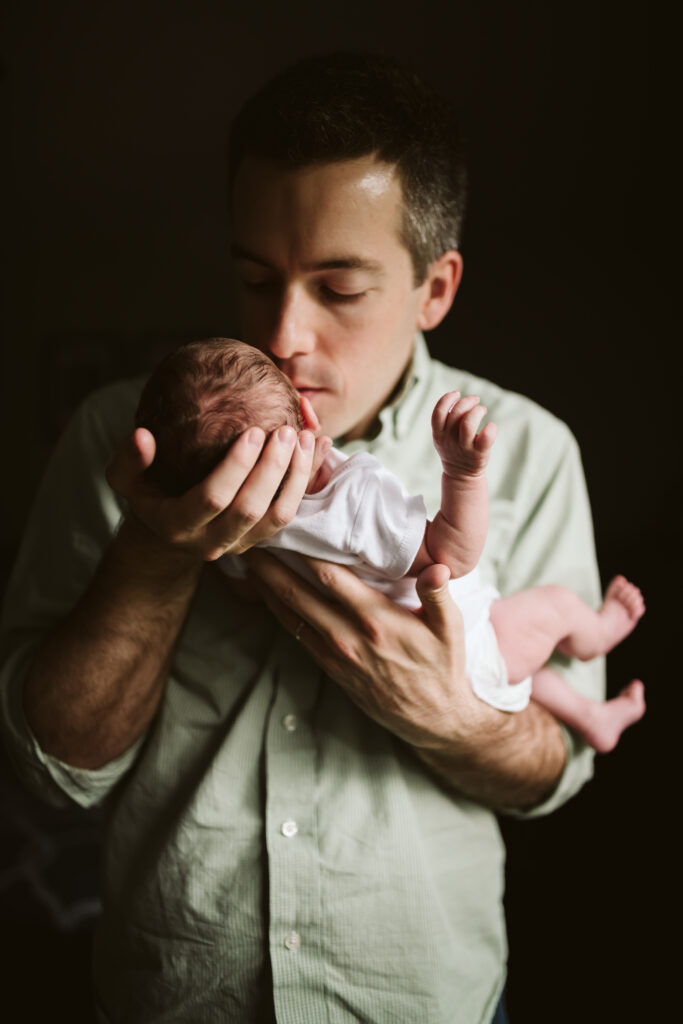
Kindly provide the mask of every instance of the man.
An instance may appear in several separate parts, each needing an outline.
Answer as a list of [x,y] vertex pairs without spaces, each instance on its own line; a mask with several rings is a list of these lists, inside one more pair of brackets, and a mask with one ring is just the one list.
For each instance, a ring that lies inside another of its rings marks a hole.
[[[96,988],[103,1021],[428,1021],[467,1024],[492,1020],[504,982],[503,851],[492,808],[541,814],[567,799],[591,773],[590,754],[537,705],[510,716],[479,703],[465,678],[461,619],[448,594],[446,567],[428,566],[417,581],[423,607],[417,616],[383,599],[340,566],[312,562],[328,600],[262,551],[246,554],[261,601],[249,604],[234,601],[209,562],[226,551],[243,552],[290,520],[300,500],[316,448],[312,434],[282,427],[267,439],[257,427],[245,432],[213,474],[181,498],[164,498],[141,479],[154,454],[154,438],[142,429],[129,436],[141,381],[106,388],[85,405],[65,435],[43,485],[9,594],[3,699],[10,748],[20,773],[48,798],[72,797],[86,807],[107,798],[110,816],[104,863],[104,913],[96,949]],[[340,54],[304,62],[280,76],[244,107],[232,131],[230,189],[243,338],[267,352],[312,403],[323,427],[348,453],[366,447],[425,498],[430,515],[438,504],[439,469],[428,423],[435,400],[448,389],[479,394],[501,431],[490,467],[491,527],[481,571],[504,592],[546,581],[566,583],[593,604],[599,597],[589,513],[576,445],[564,426],[526,400],[430,360],[420,332],[436,327],[451,306],[463,269],[457,243],[465,197],[457,129],[448,105],[389,60]],[[587,694],[601,696],[599,671],[564,662],[565,677]]]

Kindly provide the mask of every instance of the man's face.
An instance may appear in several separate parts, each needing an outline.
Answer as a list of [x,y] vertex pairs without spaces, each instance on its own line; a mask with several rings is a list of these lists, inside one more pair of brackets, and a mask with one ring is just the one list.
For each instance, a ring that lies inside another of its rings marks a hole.
[[415,289],[410,255],[399,240],[402,189],[392,166],[365,157],[344,162],[313,166],[290,172],[271,162],[249,158],[239,167],[233,191],[233,254],[237,269],[243,339],[268,354],[301,392],[309,398],[327,435],[352,439],[364,436],[402,375],[410,356],[425,285]]

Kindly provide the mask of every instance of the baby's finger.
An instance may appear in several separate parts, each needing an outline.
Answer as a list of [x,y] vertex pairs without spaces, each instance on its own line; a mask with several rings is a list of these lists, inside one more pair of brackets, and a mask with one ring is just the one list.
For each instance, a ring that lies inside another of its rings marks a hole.
[[482,430],[474,439],[473,444],[477,451],[481,453],[487,452],[492,446],[497,435],[497,427],[495,423],[491,422],[484,426]]
[[449,414],[454,408],[460,398],[460,392],[456,390],[447,393],[438,401],[432,413],[431,425],[433,433],[442,433],[445,428]]
[[320,431],[320,422],[310,401],[307,397],[302,395],[300,398],[300,406],[304,422],[304,426],[316,433]]
[[448,410],[447,418],[446,429],[452,430],[456,428],[460,420],[472,409],[478,404],[479,400],[478,396],[469,395],[461,398]]
[[480,424],[487,411],[486,407],[476,404],[463,415],[458,425],[459,433],[459,437],[462,444],[472,444]]
[[311,469],[312,474],[317,473],[324,461],[332,445],[332,439],[326,435],[322,435],[315,438],[315,447]]

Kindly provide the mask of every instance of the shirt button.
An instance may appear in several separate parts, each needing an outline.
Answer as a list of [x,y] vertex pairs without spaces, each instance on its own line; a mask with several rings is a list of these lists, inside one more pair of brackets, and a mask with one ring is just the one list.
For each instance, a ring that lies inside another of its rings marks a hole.
[[301,936],[295,931],[290,931],[285,937],[284,944],[287,949],[291,951],[295,951],[299,949],[301,944]]
[[293,714],[286,714],[282,719],[282,724],[285,730],[291,732],[295,731],[298,725],[297,717]]
[[298,832],[298,826],[296,822],[292,820],[287,820],[282,823],[281,827],[281,831],[282,835],[288,838],[294,837]]

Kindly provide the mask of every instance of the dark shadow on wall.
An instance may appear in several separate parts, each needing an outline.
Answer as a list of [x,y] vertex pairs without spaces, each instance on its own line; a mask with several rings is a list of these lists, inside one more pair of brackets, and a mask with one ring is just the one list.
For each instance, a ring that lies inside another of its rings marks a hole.
[[[238,101],[271,72],[297,55],[342,46],[385,50],[412,61],[464,107],[473,192],[464,240],[466,272],[453,312],[429,340],[437,356],[529,395],[568,422],[580,443],[593,504],[602,582],[624,571],[643,587],[649,611],[634,635],[609,657],[609,694],[637,675],[648,684],[648,714],[612,755],[598,759],[595,778],[576,799],[547,820],[502,823],[509,852],[507,903],[511,954],[508,996],[511,1024],[666,1020],[677,1004],[670,933],[678,928],[675,820],[678,736],[677,566],[680,454],[677,450],[678,373],[671,354],[679,351],[677,251],[680,225],[673,223],[675,184],[667,148],[677,122],[670,71],[680,63],[643,4],[452,4],[405,21],[365,3],[362,20],[306,2],[300,10],[267,2],[236,17],[230,4],[160,5],[136,5],[129,25],[107,6],[77,1],[64,7],[37,0],[18,11],[5,87],[11,96],[13,142],[9,176],[11,257],[5,272],[14,342],[4,350],[9,475],[22,480],[20,522],[31,488],[65,420],[85,394],[111,380],[148,371],[164,351],[187,339],[232,331],[224,271],[223,125]],[[97,907],[98,816],[53,812],[20,795],[2,763],[0,912],[11,940],[5,975],[28,1019],[50,1019],[56,1008],[72,1021],[88,1020],[90,934]],[[34,432],[32,478],[22,470],[27,455],[10,443],[23,414]],[[5,579],[18,537],[7,532],[0,554]]]

